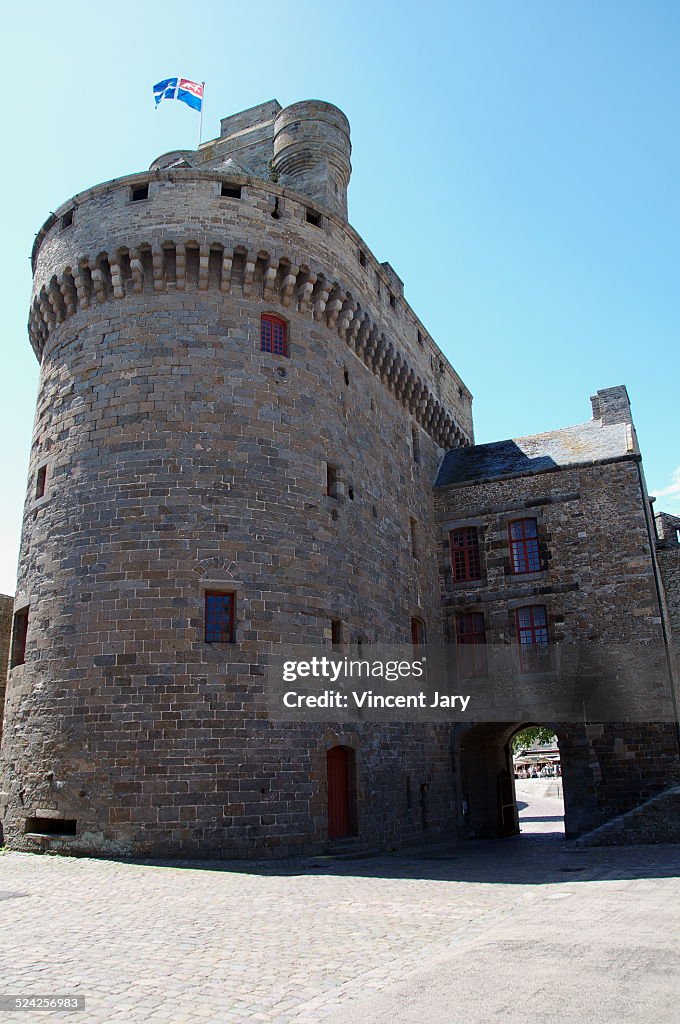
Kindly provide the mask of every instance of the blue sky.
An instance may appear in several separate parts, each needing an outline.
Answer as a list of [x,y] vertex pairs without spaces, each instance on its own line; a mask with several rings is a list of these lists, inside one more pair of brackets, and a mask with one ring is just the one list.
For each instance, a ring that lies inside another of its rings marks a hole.
[[166,102],[154,113],[151,85],[174,74],[207,82],[203,139],[218,135],[220,117],[274,97],[284,105],[306,98],[323,98],[343,108],[352,125],[353,175],[349,193],[350,219],[380,260],[389,260],[405,282],[406,296],[473,393],[477,441],[525,435],[585,420],[590,416],[589,396],[597,389],[625,382],[630,392],[650,489],[665,509],[680,513],[680,453],[678,449],[680,169],[680,5],[672,0],[479,1],[418,4],[347,1],[333,7],[231,2],[96,5],[75,0],[63,10],[39,1],[3,10],[5,88],[2,247],[4,366],[0,407],[4,445],[4,500],[0,509],[0,592],[13,593],[38,368],[26,338],[32,238],[52,209],[90,184],[144,168],[161,152],[196,145],[199,116],[182,104]]

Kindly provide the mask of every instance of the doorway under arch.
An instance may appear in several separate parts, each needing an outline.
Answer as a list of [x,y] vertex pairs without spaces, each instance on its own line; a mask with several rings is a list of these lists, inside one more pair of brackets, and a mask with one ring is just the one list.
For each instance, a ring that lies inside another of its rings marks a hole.
[[[539,723],[519,722],[478,724],[462,731],[457,738],[457,754],[459,766],[460,792],[467,835],[472,838],[499,838],[518,834],[520,830],[520,818],[513,765],[512,739],[522,730]],[[561,757],[562,781],[564,797],[564,834],[578,834],[579,828],[569,827],[581,817],[577,810],[583,799],[577,780],[585,781],[583,771],[578,771],[578,744],[574,744],[570,737],[563,737],[560,729],[555,728]],[[524,831],[561,831],[560,814],[539,806],[539,811],[527,814]],[[533,827],[529,819],[550,819],[554,817],[555,821],[546,821],[543,827]]]
[[354,749],[348,746],[338,745],[327,750],[327,786],[328,808],[328,838],[332,841],[357,835],[356,795],[356,757]]

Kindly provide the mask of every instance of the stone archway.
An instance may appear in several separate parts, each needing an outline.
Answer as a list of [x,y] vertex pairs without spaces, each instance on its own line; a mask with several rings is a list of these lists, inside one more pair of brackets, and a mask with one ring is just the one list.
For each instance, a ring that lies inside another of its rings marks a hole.
[[457,733],[455,753],[459,768],[458,774],[466,835],[472,838],[499,838],[519,833],[519,822],[516,803],[511,744],[516,733],[530,725],[548,724],[557,735],[562,767],[565,833],[566,837],[578,835],[599,823],[600,817],[597,807],[596,784],[597,765],[593,763],[592,748],[584,731],[572,727],[527,721],[511,723],[490,723],[474,725]]

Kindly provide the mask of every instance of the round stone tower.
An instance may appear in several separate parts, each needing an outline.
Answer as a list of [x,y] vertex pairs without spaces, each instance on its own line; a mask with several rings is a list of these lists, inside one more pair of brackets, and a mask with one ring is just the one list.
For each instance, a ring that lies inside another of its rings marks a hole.
[[[269,718],[263,695],[262,656],[282,643],[410,642],[413,620],[426,624],[431,640],[439,636],[437,543],[430,487],[442,448],[471,442],[470,396],[403,298],[397,274],[376,260],[344,217],[349,172],[349,125],[337,108],[312,101],[282,110],[272,101],[224,120],[220,139],[158,160],[151,170],[94,186],[63,205],[38,232],[33,253],[34,289],[28,332],[41,369],[24,520],[2,749],[2,806],[5,841],[13,849],[53,848],[83,853],[252,856],[321,850],[330,838],[354,834],[371,843],[397,843],[427,828],[436,835],[455,820],[448,731],[442,726],[279,724]],[[329,772],[344,758],[348,811],[340,823],[329,819]]]

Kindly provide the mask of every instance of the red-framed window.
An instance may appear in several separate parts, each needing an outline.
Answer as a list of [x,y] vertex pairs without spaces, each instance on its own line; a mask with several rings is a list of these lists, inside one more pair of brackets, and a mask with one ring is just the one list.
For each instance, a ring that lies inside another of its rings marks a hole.
[[454,578],[456,581],[481,580],[481,563],[479,545],[479,533],[476,526],[469,526],[451,530],[450,535],[451,559]]
[[270,314],[263,314],[261,317],[261,351],[268,352],[279,355],[288,356],[288,334],[286,322],[280,318]]
[[540,556],[538,536],[538,526],[536,518],[525,518],[508,523],[508,528],[511,562],[513,574],[522,574],[540,571],[542,567]]
[[208,591],[205,594],[205,643],[233,643],[235,639],[235,630],[234,626],[235,616],[235,603],[234,594]]
[[411,631],[412,643],[414,647],[420,647],[426,643],[426,631],[425,622],[421,619],[417,617],[411,617]]
[[458,666],[461,676],[468,678],[473,678],[487,675],[487,669],[485,619],[483,613],[476,612],[460,613],[456,618],[456,633]]
[[533,605],[516,609],[516,623],[520,652],[520,663],[523,671],[539,671],[547,667],[549,656],[549,638],[546,606],[540,605]]

